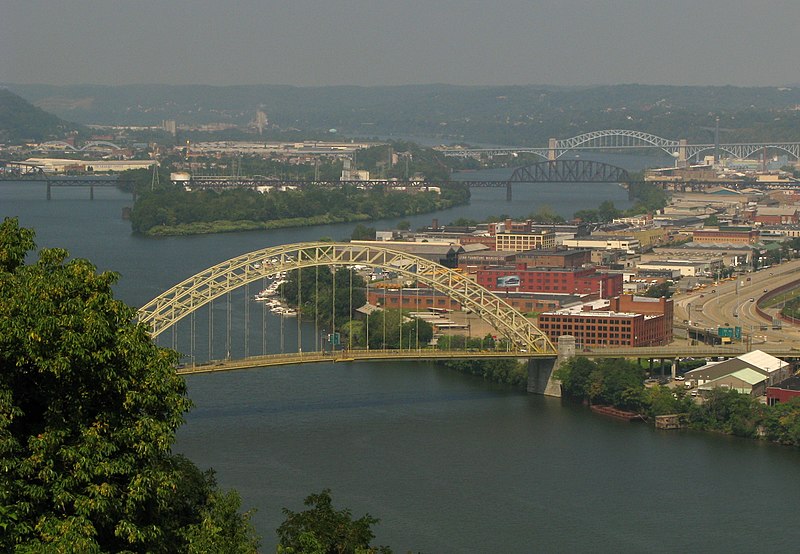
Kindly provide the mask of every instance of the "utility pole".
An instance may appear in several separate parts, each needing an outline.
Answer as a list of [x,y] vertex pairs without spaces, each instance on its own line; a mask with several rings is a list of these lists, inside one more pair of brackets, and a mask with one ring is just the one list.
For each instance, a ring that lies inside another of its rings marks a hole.
[[153,173],[151,179],[151,191],[153,191],[156,186],[160,184],[159,180],[158,161],[158,146],[156,146],[154,153]]

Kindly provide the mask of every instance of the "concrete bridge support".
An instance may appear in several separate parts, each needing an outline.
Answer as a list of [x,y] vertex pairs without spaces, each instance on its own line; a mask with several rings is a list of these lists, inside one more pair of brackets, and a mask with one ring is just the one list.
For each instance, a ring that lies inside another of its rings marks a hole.
[[558,338],[557,344],[558,352],[557,358],[530,359],[528,363],[528,381],[527,390],[529,393],[542,394],[548,396],[561,397],[561,382],[553,377],[553,371],[569,358],[574,357],[576,353],[575,340],[575,336],[563,335]]
[[677,163],[678,167],[685,167],[688,165],[687,152],[688,139],[680,139],[678,149]]
[[555,138],[550,138],[548,141],[548,151],[547,160],[553,161],[557,159],[557,149],[556,151],[557,139]]

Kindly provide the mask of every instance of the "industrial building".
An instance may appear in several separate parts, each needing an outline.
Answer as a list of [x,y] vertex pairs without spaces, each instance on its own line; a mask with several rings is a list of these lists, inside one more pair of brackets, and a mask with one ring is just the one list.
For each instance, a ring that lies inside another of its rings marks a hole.
[[[556,341],[560,335],[572,335],[582,348],[605,347],[630,347],[667,345],[672,339],[672,301],[668,299],[644,299],[640,297],[622,297],[609,301],[598,301],[578,306],[539,314],[538,326],[552,341]],[[619,309],[638,309],[639,313],[631,311],[615,311]]]

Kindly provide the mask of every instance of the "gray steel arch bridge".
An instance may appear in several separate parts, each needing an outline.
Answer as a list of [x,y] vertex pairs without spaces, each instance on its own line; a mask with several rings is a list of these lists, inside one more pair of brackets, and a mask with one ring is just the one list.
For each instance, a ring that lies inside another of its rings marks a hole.
[[661,150],[681,161],[685,161],[704,152],[718,149],[738,158],[746,158],[768,150],[780,150],[800,160],[800,142],[776,141],[759,143],[755,142],[690,144],[686,139],[669,139],[641,131],[621,129],[608,129],[589,132],[565,139],[550,138],[546,147],[507,147],[467,149],[461,148],[446,148],[441,150],[445,156],[468,157],[507,155],[526,153],[538,155],[548,160],[557,160],[568,152],[575,150],[617,150],[651,148]]

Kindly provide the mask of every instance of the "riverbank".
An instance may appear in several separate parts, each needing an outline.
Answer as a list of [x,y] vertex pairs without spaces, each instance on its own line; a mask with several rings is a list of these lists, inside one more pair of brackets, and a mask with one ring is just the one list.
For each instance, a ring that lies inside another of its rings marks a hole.
[[241,221],[221,220],[206,222],[197,222],[172,225],[156,225],[142,234],[146,236],[156,237],[165,236],[181,236],[266,230],[292,228],[344,223],[371,221],[371,217],[366,214],[351,214],[347,216],[336,216],[331,214],[317,215],[319,216],[286,218],[268,221],[239,220]]
[[519,390],[526,390],[528,377],[527,372],[527,365],[514,359],[501,359],[499,360],[457,360],[442,362],[443,366],[460,373],[482,377],[487,382],[506,385]]

